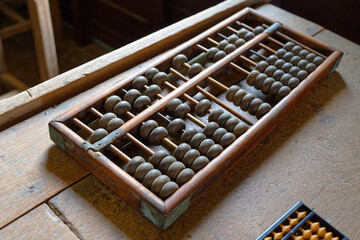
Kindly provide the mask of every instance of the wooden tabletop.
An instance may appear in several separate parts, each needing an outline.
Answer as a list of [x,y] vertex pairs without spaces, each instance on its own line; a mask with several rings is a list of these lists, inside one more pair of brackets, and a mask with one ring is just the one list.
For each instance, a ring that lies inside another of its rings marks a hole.
[[1,132],[0,141],[0,239],[179,239],[183,238],[202,239],[254,239],[299,200],[308,205],[350,239],[356,239],[360,234],[360,138],[360,50],[359,46],[311,22],[268,4],[258,8],[262,13],[343,51],[344,56],[338,70],[331,75],[302,103],[259,145],[245,158],[217,182],[207,189],[171,227],[164,231],[159,229],[97,179],[59,149],[49,138],[47,125],[50,120],[65,112],[76,104],[87,99],[89,95],[102,90],[135,69],[149,66],[149,60],[80,94],[55,106],[49,108]]

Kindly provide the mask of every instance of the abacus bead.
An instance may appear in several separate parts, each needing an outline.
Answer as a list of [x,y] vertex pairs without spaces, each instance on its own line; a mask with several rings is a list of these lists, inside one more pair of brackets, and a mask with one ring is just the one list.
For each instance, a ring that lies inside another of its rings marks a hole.
[[161,143],[161,139],[165,137],[167,137],[168,133],[166,129],[163,127],[157,127],[150,133],[149,138],[149,142],[154,145],[160,145]]
[[196,158],[200,156],[200,154],[197,150],[193,149],[192,149],[185,153],[185,154],[182,160],[183,163],[188,167],[190,167],[193,162]]
[[118,118],[114,118],[110,120],[107,125],[106,128],[107,131],[110,132],[118,128],[124,124],[124,121],[122,119]]
[[214,131],[218,128],[219,128],[219,125],[215,122],[209,122],[204,129],[203,132],[206,136],[207,138],[211,138],[212,135]]
[[203,133],[196,133],[191,139],[189,143],[192,148],[197,149],[198,147],[201,143],[203,141],[207,138],[206,137]]
[[211,146],[215,144],[215,143],[212,139],[206,138],[208,139],[203,140],[200,144],[197,149],[198,149],[199,152],[203,155],[205,155],[207,151]]
[[219,144],[224,148],[228,146],[236,140],[236,138],[234,134],[229,132],[228,132],[226,133],[225,133],[221,139],[220,138]]
[[147,78],[143,76],[138,76],[140,77],[135,78],[135,80],[133,80],[132,84],[132,88],[136,89],[140,91],[144,88],[144,86],[148,84],[148,80]]
[[208,118],[208,121],[211,122],[216,122],[219,116],[224,112],[221,108],[217,108],[217,109],[212,110]]
[[159,196],[161,199],[165,199],[171,196],[179,187],[175,182],[170,181],[170,182],[165,183],[165,184],[161,189],[159,193]]
[[316,68],[316,65],[314,63],[310,63],[306,65],[305,70],[309,73],[313,72]]
[[272,84],[268,93],[268,97],[271,98],[275,97],[280,88],[283,86],[281,82],[275,81],[277,82],[275,82]]
[[307,60],[303,59],[299,61],[297,65],[301,70],[304,70],[306,66],[309,62]]
[[309,53],[309,51],[305,49],[304,49],[300,51],[298,55],[299,55],[299,57],[303,58],[307,58],[306,57]]
[[175,98],[171,100],[170,100],[167,105],[166,107],[166,111],[169,116],[170,114],[170,116],[174,114],[175,109],[181,104],[182,104],[182,101],[180,99],[176,98]]
[[142,182],[142,181],[145,176],[150,170],[154,169],[153,165],[147,162],[140,164],[135,171],[134,176],[134,178],[140,182]]
[[272,55],[268,57],[267,60],[266,60],[269,65],[271,65],[275,64],[276,61],[280,59],[275,55]]
[[161,176],[161,172],[157,169],[153,169],[151,170],[147,173],[143,179],[142,184],[147,188],[149,188],[154,180],[158,177]]
[[252,70],[247,77],[246,81],[248,85],[253,86],[254,82],[256,78],[260,73],[258,70]]
[[195,113],[199,116],[202,117],[206,115],[208,110],[211,108],[211,102],[207,99],[203,99],[196,105],[195,109]]
[[227,40],[228,40],[228,42],[233,44],[237,41],[236,40],[240,39],[235,35],[237,34],[231,34],[233,35],[229,36]]
[[218,144],[214,144],[216,145],[211,146],[208,151],[207,150],[206,157],[210,160],[211,160],[220,154],[223,150],[222,146]]
[[143,159],[141,156],[135,156],[137,157],[133,157],[127,165],[126,167],[126,171],[129,175],[133,176],[136,170],[140,164],[145,163],[144,157]]
[[263,32],[264,30],[265,29],[261,26],[256,26],[258,27],[255,27],[253,31],[255,35],[257,35]]
[[153,77],[152,82],[153,83],[159,86],[160,86],[166,81],[168,81],[168,76],[167,74],[163,72],[160,72],[158,73]]
[[220,50],[216,47],[211,47],[206,54],[206,59],[209,61],[213,61],[215,54]]
[[291,89],[293,89],[299,84],[300,80],[296,77],[291,77],[286,85]]
[[227,54],[223,51],[221,50],[217,52],[214,57],[213,61],[216,62],[221,59],[225,57],[226,55]]
[[287,86],[282,86],[279,90],[276,95],[276,101],[279,101],[286,96],[291,92],[291,89]]
[[249,33],[245,34],[244,39],[246,41],[248,41],[254,38],[255,36],[256,35],[252,32],[247,32]]
[[159,163],[161,162],[161,160],[167,156],[168,156],[168,153],[167,152],[163,150],[158,150],[160,151],[155,151],[155,153],[151,156],[150,161],[151,165],[152,163],[154,167],[157,168]]
[[120,117],[120,116],[124,115],[124,113],[130,110],[131,110],[131,106],[129,102],[125,101],[122,101],[115,105],[115,106],[113,110],[113,111],[116,115]]
[[185,130],[181,137],[181,142],[187,143],[190,142],[191,138],[197,133],[199,132],[194,128],[190,128],[186,130]]
[[296,55],[300,54],[299,53],[302,49],[299,45],[295,45],[291,50],[291,52],[295,54]]
[[173,153],[173,155],[177,160],[181,161],[185,154],[185,153],[191,149],[190,145],[186,143],[183,143],[179,144],[176,148]]
[[227,131],[232,132],[235,127],[240,121],[239,119],[235,117],[231,117],[226,123],[224,127]]
[[241,136],[244,132],[246,132],[247,129],[248,131],[249,126],[243,122],[241,122],[237,124],[232,131],[235,136],[237,137]]
[[243,38],[249,31],[244,28],[242,28],[238,31],[237,35],[239,38]]
[[281,68],[285,63],[286,62],[282,59],[280,59],[276,60],[277,61],[273,64],[277,69],[281,69]]
[[124,97],[124,100],[130,103],[130,105],[133,105],[134,101],[140,96],[141,96],[140,92],[138,90],[134,89],[130,89],[129,92],[128,90]]
[[217,48],[220,50],[224,50],[225,46],[226,46],[230,43],[225,39],[224,39],[218,43]]
[[91,143],[97,142],[99,140],[103,138],[107,135],[108,135],[108,133],[105,129],[101,128],[99,128],[95,130],[91,135],[89,141]]
[[157,195],[158,195],[160,191],[162,188],[166,183],[171,181],[169,177],[165,175],[160,175],[162,176],[157,177],[153,182],[151,185],[151,186],[150,190]]
[[296,75],[300,70],[300,68],[296,66],[294,66],[289,70],[289,74],[290,74],[295,77]]
[[244,89],[239,89],[241,90],[238,90],[235,94],[233,101],[233,104],[236,106],[240,106],[241,103],[243,98],[247,93]]
[[295,56],[291,58],[290,63],[295,66],[302,60],[299,56]]
[[255,70],[258,70],[260,72],[264,72],[264,70],[270,65],[265,61],[261,61],[256,65]]
[[262,74],[259,74],[256,78],[254,82],[254,86],[256,89],[260,89],[263,84],[265,80],[268,76],[264,73],[260,73]]
[[177,118],[173,120],[169,123],[169,124],[167,128],[169,135],[175,137],[180,137],[182,133],[182,130],[184,130],[186,126],[184,120],[180,119],[181,118]]
[[146,139],[148,139],[150,134],[154,129],[158,127],[158,123],[156,121],[152,120],[150,120],[146,121],[141,127],[140,130],[140,134],[141,138]]
[[176,160],[175,157],[168,155],[169,156],[165,156],[160,162],[158,166],[158,168],[162,173],[166,173],[171,164],[172,164],[177,161]]
[[282,69],[285,73],[289,72],[289,71],[293,66],[291,63],[287,62],[282,66],[281,70]]
[[292,42],[287,42],[283,47],[285,50],[289,51],[296,45]]
[[195,64],[191,65],[190,69],[188,71],[188,75],[191,79],[192,78],[198,74],[202,71],[202,67],[201,64],[197,63],[193,63]]
[[305,79],[308,75],[308,74],[305,70],[301,70],[297,73],[296,77],[301,81]]
[[255,96],[253,94],[249,93],[244,96],[240,105],[240,108],[244,111],[246,111],[249,107],[250,104],[253,99],[255,99]]
[[176,108],[174,112],[173,116],[177,118],[184,118],[186,114],[190,112],[190,108],[187,104],[183,103],[176,107]]
[[146,106],[151,105],[151,100],[148,96],[144,95],[141,96],[140,96],[134,101],[134,105],[133,105],[135,110],[138,111],[139,111],[143,110]]
[[315,59],[316,55],[317,54],[311,53],[309,53],[306,57],[305,59],[309,62],[311,62]]
[[232,52],[236,49],[236,46],[233,44],[227,44],[229,45],[225,46],[224,50],[226,54],[227,53],[228,54]]
[[119,96],[115,95],[113,95],[106,99],[105,104],[104,104],[106,112],[110,112],[114,110],[115,105],[121,101],[121,98]]
[[257,98],[253,99],[255,100],[252,100],[249,106],[248,110],[249,114],[254,115],[256,115],[256,112],[259,107],[263,102],[261,99]]
[[237,48],[243,45],[244,43],[245,45],[245,40],[241,38],[241,39],[236,40],[234,44]]
[[99,122],[99,126],[102,128],[106,128],[107,125],[110,120],[117,117],[114,113],[110,113],[110,112],[105,114],[100,118]]
[[227,133],[226,129],[225,129],[221,127],[217,129],[216,129],[213,134],[212,137],[213,140],[217,143],[218,143],[224,134]]
[[[240,88],[239,86],[233,85],[230,87],[229,87],[226,93],[226,97],[227,101],[232,102],[235,94]],[[249,74],[248,79],[250,75],[251,74]]]
[[223,127],[226,123],[232,116],[228,113],[227,114],[226,112],[222,114],[218,117],[217,122],[220,127]]
[[312,62],[317,66],[319,66],[324,60],[322,57],[318,56],[317,57],[316,56]]
[[279,69],[275,71],[272,77],[277,81],[279,81],[284,74],[285,74],[283,70]]
[[156,68],[152,68],[148,69],[145,73],[145,77],[150,81],[154,78],[153,77],[160,71]]
[[284,61],[289,62],[292,58],[293,56],[294,58],[294,53],[290,52],[286,52],[288,53],[285,53],[283,57]]
[[209,163],[209,159],[206,157],[204,156],[200,156],[196,158],[193,162],[191,166],[191,169],[195,172],[197,172],[203,168]]
[[275,54],[278,58],[282,58],[285,54],[287,51],[286,50],[281,48],[282,49],[277,50]]
[[264,72],[267,76],[272,76],[276,70],[277,70],[275,66],[271,65],[267,67]]
[[264,103],[260,105],[256,114],[257,119],[259,119],[265,115],[265,114],[271,110],[271,108],[270,104],[266,103]]
[[269,91],[272,85],[275,81],[272,77],[267,77],[269,78],[266,78],[262,85],[261,90],[264,94],[267,94]]
[[150,99],[154,99],[157,94],[160,94],[161,90],[161,88],[157,85],[153,84],[151,85],[145,90],[144,94],[150,98]]
[[192,178],[195,174],[193,170],[189,168],[187,168],[185,169],[179,173],[176,179],[176,183],[180,186],[184,184]]
[[281,77],[280,82],[285,85],[288,85],[289,80],[293,77],[288,73],[286,73]]
[[180,55],[175,56],[172,62],[172,66],[177,70],[181,69],[183,64],[187,62],[188,61],[187,57],[183,54],[178,54]]
[[169,167],[166,172],[166,175],[170,177],[170,179],[175,180],[177,176],[180,172],[186,168],[184,164],[181,162],[177,161],[173,163],[169,166]]

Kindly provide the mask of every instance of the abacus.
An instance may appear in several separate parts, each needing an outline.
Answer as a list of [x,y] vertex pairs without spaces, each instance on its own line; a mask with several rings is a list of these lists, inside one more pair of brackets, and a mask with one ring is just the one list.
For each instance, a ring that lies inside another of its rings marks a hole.
[[296,105],[308,95],[328,73],[334,71],[342,56],[342,52],[263,16],[251,8],[246,8],[195,37],[155,58],[150,68],[137,70],[112,86],[49,123],[50,137],[58,146],[79,162],[160,228],[167,228],[186,210],[190,203],[211,183],[227,171],[250,151],[294,109]]
[[300,240],[316,240],[320,239],[327,240],[347,240],[349,239],[337,230],[325,220],[319,216],[316,212],[313,211],[303,203],[300,201],[289,210],[272,225],[259,236],[255,240]]

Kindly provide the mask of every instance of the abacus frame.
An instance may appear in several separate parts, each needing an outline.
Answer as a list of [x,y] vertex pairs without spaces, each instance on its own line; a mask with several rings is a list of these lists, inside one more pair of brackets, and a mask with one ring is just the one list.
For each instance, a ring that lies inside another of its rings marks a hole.
[[[108,89],[88,99],[87,103],[82,103],[49,123],[50,137],[60,148],[72,157],[76,159],[87,169],[117,193],[131,205],[159,227],[164,229],[170,226],[210,184],[228,171],[245,156],[267,135],[302,101],[309,95],[328,74],[334,71],[340,60],[343,53],[311,37],[291,29],[284,25],[277,29],[273,28],[263,32],[205,70],[140,113],[134,118],[128,121],[118,129],[109,135],[106,141],[99,141],[97,146],[89,146],[87,142],[66,125],[69,120],[88,113],[90,107],[113,94],[128,84],[138,76],[143,74],[147,70],[141,69],[119,81]],[[284,98],[278,103],[262,118],[254,124],[219,155],[200,171],[189,181],[182,186],[171,196],[164,201],[142,185],[99,151],[118,139],[161,109],[165,107],[168,101],[183,94],[205,80],[215,72],[238,57],[263,40],[267,38],[272,34],[282,34],[298,42],[326,55],[325,61]],[[179,46],[160,55],[154,59],[152,66],[157,66],[171,59],[179,53],[183,53],[196,46],[202,40],[234,22],[248,17],[257,19],[269,26],[277,22],[264,16],[250,8],[246,8]],[[278,23],[272,26],[280,27]]]

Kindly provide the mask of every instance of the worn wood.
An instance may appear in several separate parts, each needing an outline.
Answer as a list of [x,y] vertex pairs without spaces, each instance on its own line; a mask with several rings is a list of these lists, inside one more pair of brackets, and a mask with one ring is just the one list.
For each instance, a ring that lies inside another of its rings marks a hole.
[[43,204],[38,207],[19,219],[14,222],[10,225],[0,230],[0,238],[9,240],[12,239],[16,240],[23,239],[64,239],[74,240],[79,239],[59,218],[46,204]]

